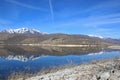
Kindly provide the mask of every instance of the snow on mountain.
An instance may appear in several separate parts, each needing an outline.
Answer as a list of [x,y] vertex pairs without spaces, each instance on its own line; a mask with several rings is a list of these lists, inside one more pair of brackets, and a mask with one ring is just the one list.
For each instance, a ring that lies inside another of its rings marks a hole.
[[3,32],[13,34],[46,34],[48,33],[41,32],[37,30],[33,29],[24,28],[20,28],[18,29],[10,29],[2,31]]
[[97,37],[103,39],[105,37],[94,35],[87,35],[90,37]]

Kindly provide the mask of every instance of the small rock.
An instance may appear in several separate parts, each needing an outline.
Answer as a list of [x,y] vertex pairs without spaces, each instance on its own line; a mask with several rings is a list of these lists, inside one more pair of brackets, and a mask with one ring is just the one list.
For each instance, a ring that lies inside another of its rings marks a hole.
[[[105,72],[101,74],[100,77],[102,80],[109,80],[110,74],[109,72]],[[99,78],[99,80],[100,80],[100,79]]]

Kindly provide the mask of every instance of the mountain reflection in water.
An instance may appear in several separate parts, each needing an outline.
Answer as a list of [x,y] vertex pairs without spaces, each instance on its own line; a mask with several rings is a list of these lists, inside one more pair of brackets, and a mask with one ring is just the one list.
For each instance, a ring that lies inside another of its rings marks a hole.
[[80,64],[85,62],[89,62],[93,60],[96,60],[109,58],[118,57],[120,56],[120,52],[118,51],[104,50],[101,48],[96,47],[92,47],[74,48],[70,48],[52,47],[37,47],[19,46],[2,46],[0,50],[0,76],[2,76],[2,79],[6,79],[9,75],[16,72],[29,73],[35,73],[40,71],[44,69],[50,69],[50,68],[62,66],[70,64],[70,63],[75,64]]
[[44,47],[38,47],[24,46],[4,46],[0,48],[0,56],[16,55],[56,55],[56,56],[71,55],[71,54],[74,55],[85,54],[86,53],[99,52],[103,49],[102,48],[96,47],[88,47],[74,48],[69,48],[71,47],[68,48],[64,47],[66,48],[62,47],[48,47],[42,46]]

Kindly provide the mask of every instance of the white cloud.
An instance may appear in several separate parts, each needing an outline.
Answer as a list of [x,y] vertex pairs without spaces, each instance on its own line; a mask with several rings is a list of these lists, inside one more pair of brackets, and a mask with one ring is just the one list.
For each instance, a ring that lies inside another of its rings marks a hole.
[[46,9],[42,8],[31,5],[22,3],[17,1],[18,0],[6,0],[7,2],[18,5],[19,6],[31,9],[43,11],[49,11]]
[[99,19],[99,18],[95,20],[93,19],[89,20],[89,21],[83,24],[86,26],[98,26],[107,24],[111,24],[120,23],[120,18],[107,19],[104,19],[104,18],[100,20]]
[[112,14],[101,16],[92,16],[85,18],[79,19],[81,18],[77,19],[76,19],[68,21],[64,22],[66,21],[62,22],[57,22],[56,25],[62,27],[63,26],[64,27],[68,27],[72,26],[76,27],[74,26],[85,27],[98,27],[102,25],[111,24],[113,24],[120,23],[120,14],[119,13],[117,14]]

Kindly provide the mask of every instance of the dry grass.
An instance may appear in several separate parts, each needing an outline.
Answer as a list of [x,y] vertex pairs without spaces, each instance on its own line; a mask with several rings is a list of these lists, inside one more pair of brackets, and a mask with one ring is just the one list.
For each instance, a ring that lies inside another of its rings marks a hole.
[[70,63],[68,64],[63,66],[55,67],[54,67],[50,69],[43,69],[40,71],[36,73],[27,73],[19,72],[15,72],[8,76],[8,80],[15,80],[19,79],[23,80],[29,78],[29,77],[38,76],[50,73],[53,73],[59,70],[62,70],[66,68],[70,68],[76,66],[74,64]]

